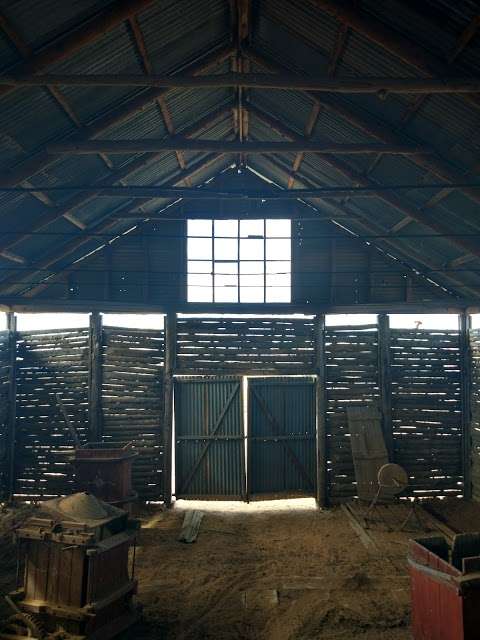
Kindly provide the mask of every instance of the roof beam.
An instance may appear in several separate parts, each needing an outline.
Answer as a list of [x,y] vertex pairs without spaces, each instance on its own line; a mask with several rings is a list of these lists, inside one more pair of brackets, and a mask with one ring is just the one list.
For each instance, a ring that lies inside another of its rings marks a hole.
[[[138,52],[141,58],[145,73],[152,76],[153,70],[147,50],[145,40],[136,16],[131,16],[129,19],[129,24],[132,31]],[[164,123],[169,135],[175,135],[175,130],[170,112],[163,97],[158,97],[157,102]],[[186,169],[186,163],[184,155],[181,151],[175,151],[178,164],[181,169]]]
[[[126,103],[115,108],[104,116],[97,119],[90,125],[83,128],[80,132],[69,139],[77,142],[86,141],[99,135],[111,127],[123,123],[155,101],[160,97],[168,95],[168,90],[158,89],[152,89],[143,92]],[[0,185],[6,187],[15,185],[44,169],[59,157],[48,153],[44,146],[13,169],[0,175]],[[190,73],[198,73],[207,71],[231,55],[232,47],[224,47],[194,63],[189,67]]]
[[[404,215],[429,228],[441,236],[452,236],[452,230],[447,227],[440,221],[432,216],[428,216],[423,212],[394,194],[384,193],[380,193],[379,198],[392,207]],[[353,169],[348,165],[336,158],[327,154],[324,159],[330,166],[357,185],[367,187],[375,187],[376,183]],[[263,113],[255,107],[254,112],[256,116],[283,136],[293,140],[299,141],[303,138],[279,121]],[[480,257],[480,243],[475,239],[467,237],[450,237],[449,241],[472,254]]]
[[356,154],[385,153],[399,155],[425,154],[430,152],[424,148],[412,145],[349,144],[321,143],[314,141],[299,140],[294,142],[252,142],[205,140],[186,140],[181,137],[173,137],[169,139],[108,140],[99,140],[83,142],[74,142],[54,143],[47,145],[47,152],[55,155],[62,154],[82,155],[95,154],[102,152],[115,154],[132,153],[148,153],[162,151],[173,151],[177,150],[203,152],[240,153],[277,153],[310,152],[322,154]]
[[[52,64],[67,58],[86,45],[94,42],[126,20],[131,16],[139,13],[154,4],[155,0],[119,0],[110,6],[94,15],[83,24],[60,37],[37,53],[15,67],[15,74],[35,74]],[[0,96],[11,92],[17,85],[0,87]]]
[[[226,190],[222,191],[206,189],[188,188],[165,188],[160,186],[136,185],[126,185],[118,186],[106,184],[89,186],[83,185],[70,185],[66,187],[40,187],[46,192],[51,191],[61,193],[67,191],[73,191],[85,194],[86,201],[92,197],[121,197],[136,198],[155,197],[159,198],[170,197],[175,197],[193,200],[293,200],[306,197],[318,197],[341,198],[348,196],[367,198],[376,197],[381,193],[398,191],[442,189],[442,185],[436,184],[393,184],[385,185],[375,183],[375,186],[325,186],[315,189],[291,189],[283,191],[247,190],[236,191]],[[3,190],[0,186],[0,192],[28,194],[38,187],[17,187]],[[135,171],[147,165],[144,157],[140,165],[135,164]],[[448,186],[449,191],[462,188],[461,184]],[[480,183],[475,187],[480,190]]]
[[[153,164],[163,157],[163,153],[145,155],[103,178],[89,188],[88,192],[83,191],[71,198],[64,204],[51,209],[31,223],[27,230],[15,234],[14,238],[0,234],[0,252],[10,249],[39,231],[46,226],[63,217],[72,216],[72,212],[101,194],[101,187],[107,185],[118,182],[130,177],[139,171]],[[207,130],[228,115],[228,108],[221,108],[198,121],[184,131],[184,136],[192,136],[197,135]]]
[[476,77],[418,78],[369,77],[335,79],[324,76],[317,77],[313,76],[302,77],[297,75],[275,75],[251,73],[226,73],[226,74],[194,76],[121,74],[107,75],[56,74],[40,75],[0,75],[0,85],[20,87],[71,86],[148,87],[165,89],[180,88],[190,89],[237,88],[315,91],[321,93],[357,94],[379,94],[383,99],[389,94],[470,94],[480,92],[480,79]]
[[[367,14],[357,9],[351,0],[310,0],[317,7],[364,36],[403,61],[410,66],[430,76],[448,76],[452,75],[452,68],[445,62],[429,53],[425,49],[386,25],[372,15]],[[465,97],[476,107],[480,107],[480,102],[476,96],[472,96],[467,93]]]
[[[405,137],[384,125],[365,118],[358,112],[345,105],[340,105],[330,97],[313,92],[305,92],[312,100],[349,123],[356,128],[373,137],[387,144],[405,143]],[[412,162],[441,179],[450,182],[459,183],[465,180],[465,175],[453,168],[447,160],[442,158],[438,153],[434,155],[417,155],[409,156]],[[284,66],[273,63],[249,49],[248,56],[258,64],[271,71],[278,73],[285,73]],[[462,193],[480,205],[480,195],[474,190],[463,188]]]
[[[114,226],[118,227],[119,222],[112,212],[100,222],[87,230],[56,250],[52,251],[41,259],[30,265],[30,275],[36,271],[48,269],[92,240],[92,234],[101,235],[98,248],[104,245],[111,239],[121,234],[123,232],[108,233]],[[165,181],[166,185],[174,186],[184,182],[186,178],[193,178],[198,172],[206,169],[220,158],[217,156],[209,156],[192,165],[187,170],[179,172],[175,177]],[[0,281],[0,293],[11,293],[18,288],[18,274],[14,272],[8,277]],[[156,198],[149,197],[141,201],[136,201],[132,206],[131,202],[124,207],[120,211],[130,211],[150,202]],[[29,291],[29,295],[34,295],[50,284],[41,283]],[[41,276],[45,281],[53,275],[58,275],[67,271],[69,267],[65,267],[51,274]],[[25,288],[29,288],[28,282],[25,282]],[[148,219],[148,214],[144,214],[144,218]]]

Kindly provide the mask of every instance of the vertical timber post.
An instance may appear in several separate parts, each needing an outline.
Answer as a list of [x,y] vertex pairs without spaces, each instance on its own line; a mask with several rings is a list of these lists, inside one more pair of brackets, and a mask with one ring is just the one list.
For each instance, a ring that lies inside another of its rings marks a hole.
[[463,311],[459,316],[459,322],[460,370],[461,392],[462,428],[462,464],[464,479],[464,499],[471,499],[472,495],[471,472],[471,405],[472,357],[470,343],[471,315]]
[[391,370],[390,347],[390,331],[389,316],[386,314],[380,314],[377,319],[378,327],[378,359],[379,381],[379,388],[382,419],[382,427],[385,443],[387,449],[389,461],[394,462],[393,426],[392,419],[391,392]]
[[100,313],[96,312],[92,312],[90,316],[89,335],[89,386],[88,391],[89,413],[89,433],[88,437],[90,441],[96,442],[100,441],[103,435],[102,392],[102,318]]
[[8,340],[9,348],[9,379],[8,402],[8,489],[8,500],[12,501],[15,490],[15,478],[16,462],[15,458],[16,452],[16,398],[17,376],[17,320],[14,312],[7,312],[7,319]]
[[325,315],[322,314],[315,317],[315,332],[316,336],[315,353],[316,387],[316,406],[317,428],[316,448],[317,488],[316,502],[319,507],[328,507],[327,458],[326,415],[326,380],[325,357]]
[[172,312],[168,312],[165,319],[165,354],[164,377],[164,423],[163,428],[164,458],[163,481],[165,506],[170,508],[172,500],[172,461],[173,429],[173,400],[174,374],[176,363],[176,313]]

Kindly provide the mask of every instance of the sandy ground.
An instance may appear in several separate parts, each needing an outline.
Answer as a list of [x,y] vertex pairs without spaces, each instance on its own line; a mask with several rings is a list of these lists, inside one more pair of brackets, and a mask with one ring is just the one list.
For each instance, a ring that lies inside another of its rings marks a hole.
[[[299,500],[246,503],[179,502],[168,512],[153,508],[140,514],[142,522],[137,553],[136,572],[139,582],[139,598],[144,607],[142,620],[119,638],[145,640],[309,640],[318,639],[404,640],[412,638],[409,631],[410,598],[406,562],[408,539],[424,535],[425,531],[409,523],[409,532],[398,532],[398,526],[407,512],[405,506],[381,507],[368,532],[375,545],[368,551],[352,529],[346,515],[340,508],[320,512],[311,500]],[[9,529],[30,512],[24,509],[0,513],[0,590],[3,594],[13,587],[15,571],[15,553]],[[480,530],[480,504],[452,500],[432,503],[436,515],[458,531]],[[194,508],[205,513],[197,541],[192,544],[180,543],[178,538],[185,513]],[[0,602],[0,616],[6,610]]]
[[[409,595],[405,561],[407,534],[393,536],[396,540],[385,543],[382,539],[390,535],[379,531],[378,540],[384,553],[371,555],[358,540],[341,509],[319,512],[310,499],[248,505],[227,503],[178,503],[172,511],[154,516],[140,534],[140,548],[137,558],[137,573],[140,583],[139,599],[144,603],[144,620],[126,638],[179,640],[216,639],[308,640],[315,638],[334,640],[357,638],[368,640],[401,640],[409,638]],[[185,511],[193,508],[205,512],[197,542],[186,544],[177,541]]]

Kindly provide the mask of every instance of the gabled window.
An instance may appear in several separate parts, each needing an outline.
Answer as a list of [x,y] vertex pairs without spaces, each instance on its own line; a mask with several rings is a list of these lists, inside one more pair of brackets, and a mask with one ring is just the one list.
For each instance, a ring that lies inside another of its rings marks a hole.
[[291,303],[291,221],[287,219],[258,219],[254,220],[187,220],[187,302],[244,303]]

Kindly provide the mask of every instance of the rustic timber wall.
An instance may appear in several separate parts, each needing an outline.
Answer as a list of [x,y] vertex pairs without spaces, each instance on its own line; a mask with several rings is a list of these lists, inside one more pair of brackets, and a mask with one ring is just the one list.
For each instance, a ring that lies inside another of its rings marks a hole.
[[356,494],[355,478],[346,410],[348,406],[363,405],[379,402],[378,348],[378,333],[376,325],[364,325],[355,327],[327,327],[325,332],[326,388],[327,472],[330,498],[334,501],[350,497]]
[[163,446],[162,437],[163,411],[163,379],[164,331],[126,329],[115,327],[103,327],[103,333],[101,354],[102,366],[102,392],[101,396],[102,418],[101,432],[103,440],[119,446],[134,442],[138,456],[133,463],[133,480],[134,488],[144,499],[160,499],[162,495]]
[[461,385],[459,331],[441,331],[391,329],[391,347],[392,411],[395,461],[405,467],[410,477],[410,492],[418,496],[459,495],[463,493]]
[[17,333],[17,368],[15,474],[14,492],[18,495],[30,498],[46,498],[71,491],[73,486],[73,469],[64,455],[73,449],[73,442],[55,398],[55,393],[60,393],[67,408],[69,417],[82,441],[86,443],[88,436],[88,364],[89,342],[87,329],[72,330],[44,330]]
[[[467,439],[462,438],[470,419],[462,405],[466,385],[461,370],[460,332],[389,329],[386,316],[378,324],[349,327],[327,327],[319,332],[320,318],[181,317],[169,316],[170,338],[168,375],[164,376],[165,338],[163,331],[102,327],[94,313],[90,329],[21,332],[16,335],[16,408],[13,482],[4,476],[10,467],[6,455],[0,463],[0,483],[9,485],[17,495],[28,498],[58,495],[73,488],[72,472],[64,454],[72,449],[71,439],[55,400],[55,393],[61,392],[82,440],[103,440],[121,446],[133,440],[140,454],[134,465],[134,484],[142,499],[160,499],[169,494],[167,468],[171,418],[171,389],[163,382],[174,374],[235,375],[254,374],[301,375],[319,373],[325,400],[318,404],[318,425],[325,425],[325,452],[328,496],[334,502],[353,496],[356,492],[346,408],[353,405],[375,404],[382,412],[385,438],[393,460],[405,466],[411,479],[409,494],[423,496],[462,494]],[[474,361],[472,376],[472,458],[474,495],[479,496],[480,427],[478,406],[480,389],[480,332],[471,332],[471,349]],[[7,401],[12,389],[8,359],[14,334],[6,332],[0,333],[0,392]],[[0,455],[5,449],[12,413],[4,400],[0,417]]]
[[480,500],[480,329],[470,330],[470,341],[472,361],[471,390],[471,465],[472,497],[477,500]]
[[243,373],[253,371],[265,373],[280,373],[287,374],[312,373],[314,369],[315,348],[314,323],[312,319],[252,318],[178,318],[177,323],[177,373]]

